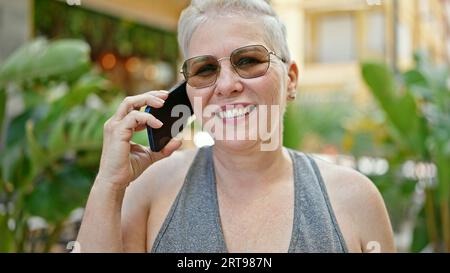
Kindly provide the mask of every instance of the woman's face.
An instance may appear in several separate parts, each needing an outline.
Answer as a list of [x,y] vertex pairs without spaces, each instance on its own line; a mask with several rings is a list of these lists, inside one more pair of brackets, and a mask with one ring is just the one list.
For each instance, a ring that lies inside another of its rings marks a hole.
[[[281,145],[282,133],[282,117],[284,112],[288,90],[296,87],[296,67],[294,67],[295,75],[292,79],[292,68],[295,64],[287,65],[275,56],[271,55],[269,68],[263,76],[247,79],[240,77],[235,71],[228,58],[220,60],[220,72],[215,83],[209,87],[197,88],[187,85],[187,92],[192,104],[197,118],[201,117],[202,124],[208,131],[213,132],[216,146],[237,150],[243,149],[269,141],[273,138],[278,138],[278,143],[274,143],[273,151]],[[250,45],[262,45],[270,51],[277,51],[265,43],[264,38],[262,24],[242,17],[218,17],[209,20],[197,28],[191,39],[187,58],[205,55],[212,55],[218,59],[229,56],[235,49]],[[201,109],[197,108],[201,103]]]

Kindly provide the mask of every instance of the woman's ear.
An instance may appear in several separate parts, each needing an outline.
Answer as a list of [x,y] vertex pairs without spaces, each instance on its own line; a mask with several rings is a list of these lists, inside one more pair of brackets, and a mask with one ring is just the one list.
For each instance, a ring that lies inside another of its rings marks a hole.
[[295,99],[297,94],[298,73],[298,68],[295,62],[293,61],[289,64],[288,71],[288,77],[287,96],[288,100],[291,101]]

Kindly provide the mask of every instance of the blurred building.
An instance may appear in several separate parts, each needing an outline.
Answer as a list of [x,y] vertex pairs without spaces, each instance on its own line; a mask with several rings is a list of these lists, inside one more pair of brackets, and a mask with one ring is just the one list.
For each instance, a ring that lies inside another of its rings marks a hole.
[[[368,101],[368,94],[360,75],[360,62],[367,60],[385,61],[391,65],[394,70],[405,70],[414,66],[413,53],[420,49],[425,50],[436,63],[449,63],[448,43],[449,35],[449,26],[448,15],[449,5],[448,0],[284,0],[271,0],[272,4],[287,25],[289,42],[294,58],[300,65],[300,92],[314,92],[315,96],[322,94],[327,98],[329,92],[345,92],[362,105]],[[181,10],[189,4],[188,0],[145,1],[140,0],[81,0],[82,5],[96,10],[172,31],[176,31],[176,24]]]
[[124,18],[147,25],[161,28],[175,32],[176,30],[178,18],[181,12],[190,2],[189,0],[167,0],[163,1],[157,0],[79,0],[80,5],[104,13],[110,14],[120,18]]
[[449,1],[445,0],[347,0],[343,1],[329,0],[272,0],[273,4],[287,25],[290,47],[293,51],[295,59],[299,62],[301,71],[300,78],[300,90],[304,92],[315,92],[315,96],[323,92],[326,98],[329,92],[347,92],[358,102],[362,104],[368,102],[368,93],[362,81],[360,74],[360,62],[368,60],[384,61],[390,64],[393,69],[399,71],[406,70],[414,65],[413,55],[418,50],[425,50],[435,63],[449,63],[449,21],[448,17]]
[[[436,63],[449,63],[449,51],[448,47],[449,31],[448,13],[449,9],[449,0],[270,0],[287,26],[289,43],[294,59],[298,62],[300,69],[299,90],[304,94],[314,93],[314,97],[330,97],[328,92],[344,92],[361,104],[368,102],[368,95],[360,76],[360,62],[366,60],[375,60],[388,62],[394,70],[406,70],[414,64],[413,55],[416,50],[425,49]],[[178,19],[182,9],[189,4],[190,0],[50,0],[74,7],[78,7],[115,18],[175,34]],[[4,1],[0,2],[0,36],[2,43],[0,54],[0,61],[25,40],[32,36],[32,21],[26,19],[28,13],[33,17],[33,7],[39,0]],[[121,59],[107,51],[111,43],[106,41],[105,52],[96,52],[99,64],[106,68],[122,62],[123,69],[114,72],[113,78],[130,82],[134,80],[130,72],[141,68],[138,79],[151,79],[155,77],[155,71],[169,71],[167,64],[172,65],[172,75],[166,74],[162,85],[175,81],[180,60],[174,65],[172,56],[163,63],[146,63],[145,56],[128,53]],[[137,92],[145,87],[145,83],[142,85],[127,85],[126,89],[133,88]],[[167,43],[163,45],[157,41],[155,50],[168,47]],[[64,28],[64,22],[61,26],[53,22],[55,29]],[[39,18],[35,20],[45,20],[44,16]]]
[[0,0],[0,63],[4,60],[19,46],[24,43],[30,38],[31,30],[31,25],[29,21],[31,6],[28,1],[12,1]]

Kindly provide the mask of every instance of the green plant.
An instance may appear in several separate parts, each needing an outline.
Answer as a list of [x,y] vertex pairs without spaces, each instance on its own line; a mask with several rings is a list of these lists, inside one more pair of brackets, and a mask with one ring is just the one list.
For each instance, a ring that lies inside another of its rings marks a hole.
[[[0,66],[0,252],[48,251],[57,240],[71,211],[84,205],[89,189],[97,170],[101,147],[103,123],[111,115],[110,107],[99,97],[110,98],[115,94],[105,91],[108,83],[91,67],[89,46],[85,42],[77,40],[61,40],[52,42],[42,39],[37,39],[21,47]],[[48,224],[46,239],[36,247],[28,223],[31,216],[39,216],[45,219]],[[103,105],[100,109],[96,104]]]
[[[417,64],[416,68],[396,77],[385,64],[367,63],[362,64],[362,75],[389,122],[389,134],[398,146],[397,150],[403,159],[433,162],[437,167],[437,187],[430,183],[425,190],[426,197],[424,207],[422,211],[425,221],[420,221],[416,227],[413,248],[419,250],[429,243],[433,245],[434,251],[450,251],[450,212],[449,208],[450,190],[450,91],[447,84],[448,72],[446,68],[435,67],[429,63],[424,55],[416,54],[416,60]],[[422,236],[420,231],[426,232],[428,236]]]
[[289,104],[285,114],[284,121],[283,144],[287,147],[309,151],[314,150],[314,151],[326,149],[327,146],[331,146],[337,150],[341,150],[342,146],[342,139],[345,133],[345,129],[343,126],[345,120],[351,116],[354,112],[352,107],[350,107],[351,99],[350,95],[342,91],[331,94],[325,101],[325,97],[317,96],[315,100],[310,99],[306,96],[302,96],[297,100]]

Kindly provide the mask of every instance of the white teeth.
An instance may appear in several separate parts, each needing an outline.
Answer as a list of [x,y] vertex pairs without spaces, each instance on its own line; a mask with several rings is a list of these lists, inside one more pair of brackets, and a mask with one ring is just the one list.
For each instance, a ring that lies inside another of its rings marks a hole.
[[225,111],[217,112],[218,117],[221,118],[227,118],[225,119],[236,118],[241,117],[249,113],[255,109],[256,109],[256,106],[254,105],[250,105],[243,108],[236,108],[230,109]]

